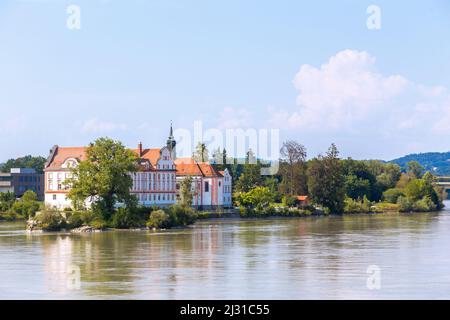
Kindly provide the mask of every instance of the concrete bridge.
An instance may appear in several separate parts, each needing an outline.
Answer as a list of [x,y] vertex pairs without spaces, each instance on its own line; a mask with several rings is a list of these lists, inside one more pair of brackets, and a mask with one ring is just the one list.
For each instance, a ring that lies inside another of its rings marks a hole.
[[436,176],[436,185],[440,186],[442,188],[443,192],[443,197],[444,199],[448,199],[450,196],[450,176]]

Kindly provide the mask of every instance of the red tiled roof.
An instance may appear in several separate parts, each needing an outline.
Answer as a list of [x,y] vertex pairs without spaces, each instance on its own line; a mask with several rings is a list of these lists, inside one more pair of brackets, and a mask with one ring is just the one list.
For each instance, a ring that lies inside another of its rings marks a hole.
[[[159,160],[160,156],[160,150],[159,148],[155,148],[153,149],[143,149],[140,158],[149,160],[152,165],[156,167],[157,161]],[[139,150],[137,149],[131,149],[131,150],[139,156]]]
[[57,149],[49,165],[46,169],[60,169],[63,164],[66,160],[70,158],[74,158],[78,160],[78,161],[82,161],[86,159],[86,152],[85,154],[86,147],[65,147],[63,148],[57,148]]
[[[86,151],[87,147],[58,147],[53,158],[50,163],[46,168],[51,170],[54,169],[60,169],[63,163],[69,158],[74,158],[80,161],[86,160]],[[159,147],[154,149],[144,149],[140,158],[144,159],[149,160],[152,166],[156,167],[157,162],[160,157],[160,151]],[[132,151],[138,155],[138,149],[129,149]]]
[[211,164],[204,162],[197,162],[191,158],[177,158],[175,161],[177,175],[192,175],[208,177],[220,177],[221,175]]
[[308,198],[308,196],[303,196],[305,195],[301,196],[302,195],[298,196],[297,197],[296,196],[297,200],[302,201],[306,201]]

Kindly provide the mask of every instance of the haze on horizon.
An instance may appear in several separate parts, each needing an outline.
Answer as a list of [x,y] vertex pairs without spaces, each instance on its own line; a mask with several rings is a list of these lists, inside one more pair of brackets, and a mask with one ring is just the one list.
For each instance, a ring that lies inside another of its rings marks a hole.
[[[133,148],[141,140],[146,147],[159,147],[165,143],[171,119],[175,128],[192,129],[195,121],[200,120],[205,128],[253,128],[280,128],[281,140],[294,139],[307,146],[308,158],[324,152],[332,142],[336,143],[343,157],[390,160],[411,153],[449,151],[450,125],[450,42],[450,2],[443,0],[435,0],[422,3],[351,0],[302,3],[295,1],[239,1],[213,2],[205,0],[192,1],[134,0],[5,0],[0,3],[0,161],[29,154],[46,156],[53,145],[70,146],[85,145],[99,136],[110,136]],[[373,4],[381,8],[381,30],[367,29],[367,7]],[[68,5],[78,5],[81,11],[81,30],[67,29]]]

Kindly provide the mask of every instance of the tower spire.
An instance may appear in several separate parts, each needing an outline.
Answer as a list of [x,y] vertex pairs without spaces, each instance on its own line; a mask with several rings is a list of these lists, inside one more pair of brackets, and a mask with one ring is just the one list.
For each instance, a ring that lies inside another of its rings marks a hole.
[[171,152],[172,159],[175,159],[176,155],[175,146],[176,148],[176,142],[173,135],[173,127],[172,122],[171,120],[170,127],[169,136],[167,142],[167,146]]
[[169,138],[173,138],[173,132],[172,119],[170,122],[170,131]]

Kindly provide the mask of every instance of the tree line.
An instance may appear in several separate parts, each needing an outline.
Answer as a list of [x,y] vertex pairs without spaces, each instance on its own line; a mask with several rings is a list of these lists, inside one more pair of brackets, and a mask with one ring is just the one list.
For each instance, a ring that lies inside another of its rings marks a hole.
[[261,176],[260,171],[263,162],[257,160],[255,164],[250,164],[251,150],[247,155],[245,163],[239,164],[226,158],[227,162],[216,165],[218,169],[228,168],[234,178],[233,191],[235,203],[244,207],[261,208],[280,203],[286,206],[294,206],[298,195],[307,195],[314,205],[321,207],[326,212],[340,214],[346,212],[366,212],[387,209],[401,211],[428,211],[437,210],[443,207],[440,189],[434,183],[434,177],[430,172],[426,172],[420,164],[414,161],[409,162],[404,170],[396,164],[375,160],[368,160],[340,159],[337,146],[333,143],[326,153],[307,160],[307,152],[305,146],[293,140],[284,142],[280,151],[280,164],[278,173],[273,176]]

